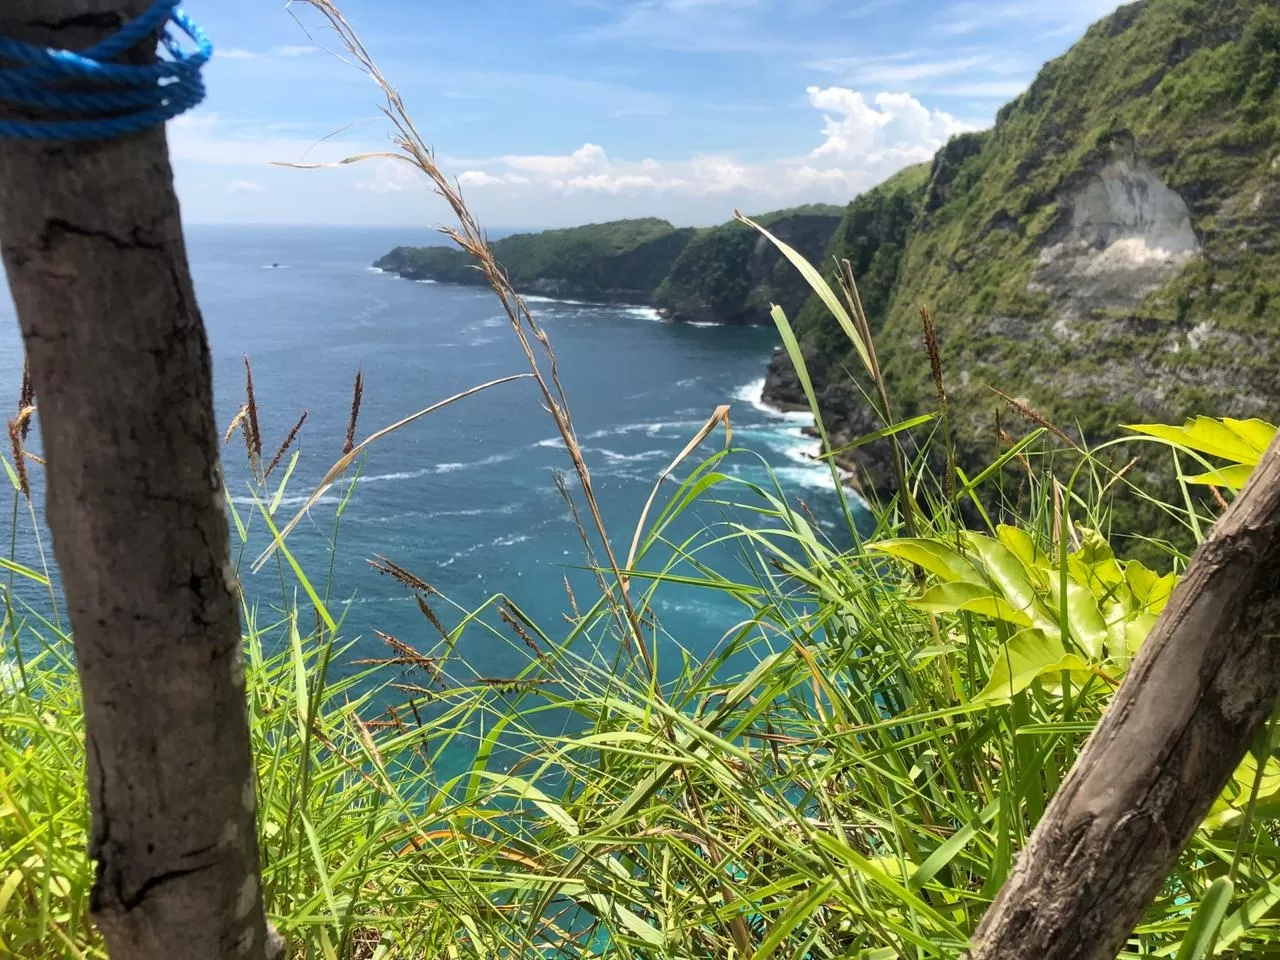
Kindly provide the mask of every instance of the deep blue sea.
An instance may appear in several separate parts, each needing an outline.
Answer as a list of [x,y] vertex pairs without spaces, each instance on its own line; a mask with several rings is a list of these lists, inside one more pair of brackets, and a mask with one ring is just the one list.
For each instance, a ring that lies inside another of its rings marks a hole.
[[[244,356],[251,360],[268,458],[304,408],[310,413],[302,432],[301,459],[276,516],[285,523],[342,450],[355,372],[362,369],[365,385],[357,439],[473,385],[528,369],[506,318],[486,289],[407,281],[372,269],[370,264],[394,245],[439,242],[431,232],[402,229],[190,227],[187,236],[197,292],[212,343],[218,421],[229,425],[244,397]],[[572,475],[572,466],[531,380],[493,388],[432,414],[379,441],[369,452],[339,526],[329,606],[366,657],[382,655],[377,630],[426,649],[436,636],[407,591],[366,563],[377,553],[416,573],[449,599],[436,607],[448,624],[501,591],[553,634],[565,631],[566,576],[583,598],[592,591],[581,540],[552,476],[556,467]],[[789,498],[802,498],[837,543],[843,526],[829,471],[806,459],[814,444],[800,433],[808,418],[772,412],[758,402],[765,366],[777,338],[772,330],[667,324],[646,308],[608,307],[531,298],[531,306],[550,337],[606,521],[623,556],[641,508],[659,474],[719,404],[731,403],[735,445],[753,453],[734,454],[725,470],[767,484],[769,463]],[[655,607],[664,628],[696,656],[710,650],[743,614],[735,602],[709,592],[674,588],[659,593]],[[335,517],[344,489],[334,489],[289,538],[293,552],[319,588],[328,581]],[[17,398],[21,367],[20,343],[7,294],[0,303],[0,391]],[[253,515],[243,443],[237,435],[223,451],[234,507],[246,521]],[[466,655],[481,675],[504,676],[516,665],[511,644],[479,640]],[[273,564],[245,582],[268,623],[280,599],[280,577]],[[726,520],[719,507],[699,507],[699,523]],[[259,517],[242,569],[263,544]],[[724,447],[718,432],[691,462]],[[716,561],[731,566],[735,556],[726,550]],[[18,552],[32,561],[29,543]]]

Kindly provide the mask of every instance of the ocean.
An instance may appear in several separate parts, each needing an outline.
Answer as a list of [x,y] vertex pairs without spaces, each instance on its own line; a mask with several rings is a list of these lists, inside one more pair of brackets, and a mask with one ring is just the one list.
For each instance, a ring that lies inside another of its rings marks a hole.
[[[486,289],[407,281],[371,268],[370,263],[395,245],[440,242],[426,229],[195,227],[186,231],[192,268],[213,351],[217,418],[226,427],[244,398],[244,357],[251,360],[260,420],[268,458],[305,408],[299,463],[276,513],[278,523],[288,520],[342,451],[355,372],[365,375],[357,439],[473,385],[527,370],[501,306]],[[448,599],[435,604],[447,625],[501,592],[553,636],[566,631],[567,581],[583,600],[592,588],[580,535],[554,481],[557,468],[572,477],[572,465],[531,380],[521,380],[478,393],[389,435],[371,447],[346,506],[342,484],[325,496],[290,536],[291,550],[318,588],[327,587],[331,612],[361,657],[383,655],[379,631],[425,650],[439,639],[406,590],[367,563],[378,554],[417,574]],[[849,539],[829,469],[809,459],[815,443],[801,433],[811,418],[771,410],[759,401],[764,369],[778,337],[770,330],[669,324],[649,309],[531,299],[530,306],[550,337],[603,514],[623,557],[641,509],[659,475],[720,404],[730,403],[735,451],[720,470],[771,487],[770,469],[789,499],[803,502],[835,543]],[[708,654],[744,613],[734,600],[705,591],[675,587],[660,589],[653,605],[665,632],[695,658]],[[223,450],[233,507],[254,532],[239,558],[261,623],[273,622],[283,589],[275,564],[250,577],[246,567],[263,546],[261,517],[255,519],[243,442],[237,435]],[[524,655],[488,633],[465,648],[470,665],[482,676],[504,677],[518,667]],[[21,372],[20,340],[7,294],[0,302],[0,387],[16,399]],[[728,522],[724,507],[701,505],[689,524]],[[19,516],[19,557],[34,563],[29,521]],[[678,475],[725,445],[718,431]],[[738,561],[729,549],[707,555],[729,572]]]

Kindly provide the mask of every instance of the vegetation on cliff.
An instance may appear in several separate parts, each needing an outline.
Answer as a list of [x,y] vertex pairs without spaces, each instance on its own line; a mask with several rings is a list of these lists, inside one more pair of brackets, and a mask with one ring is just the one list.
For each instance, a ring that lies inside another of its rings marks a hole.
[[[760,325],[769,322],[769,305],[775,301],[797,309],[808,293],[801,280],[774,249],[742,224],[732,221],[710,229],[676,228],[666,221],[652,218],[618,221],[506,237],[491,244],[496,258],[521,292],[576,299],[658,306],[671,320]],[[468,255],[454,247],[397,247],[374,265],[411,279],[479,285],[485,282]],[[759,218],[809,257],[820,258],[840,220],[840,207],[815,204],[764,214]]]
[[[1121,8],[1092,27],[1066,55],[1046,65],[1027,91],[1000,111],[994,130],[957,137],[936,155],[923,188],[892,180],[854,202],[838,235],[872,238],[861,250],[837,241],[830,253],[856,261],[887,381],[903,418],[926,408],[934,388],[919,376],[922,357],[920,304],[935,315],[959,463],[969,471],[1006,445],[995,419],[1003,413],[1006,438],[1017,418],[991,388],[1015,397],[1070,434],[1097,440],[1113,436],[1118,422],[1177,419],[1208,411],[1273,417],[1280,405],[1280,250],[1274,237],[1280,210],[1280,9],[1260,0],[1147,0]],[[798,327],[835,435],[856,437],[868,420],[868,404],[852,376],[859,368],[816,302],[800,313]],[[774,398],[794,400],[794,377],[778,359],[769,384]],[[853,455],[876,478],[886,477],[882,452],[870,446]]]
[[[492,246],[498,260],[517,287],[523,292],[607,302],[647,303],[695,232],[692,228],[678,229],[660,218],[615,221],[536,233],[515,234],[495,241]],[[415,280],[482,285],[486,282],[471,257],[456,247],[398,247],[376,262],[375,266]]]
[[[790,311],[798,308],[810,293],[801,276],[761,235],[735,220],[698,233],[684,250],[654,295],[655,304],[668,316],[677,321],[759,324],[768,323],[771,304],[780,304]],[[841,208],[820,203],[772,212],[755,219],[809,259],[818,259],[827,247],[842,215]]]

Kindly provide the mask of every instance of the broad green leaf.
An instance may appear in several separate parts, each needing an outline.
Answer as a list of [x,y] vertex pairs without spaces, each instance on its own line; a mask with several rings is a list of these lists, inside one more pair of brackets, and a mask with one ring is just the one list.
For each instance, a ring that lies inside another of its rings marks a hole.
[[1254,419],[1246,421],[1228,419],[1218,420],[1202,416],[1187,420],[1182,427],[1156,424],[1125,425],[1130,429],[1188,449],[1227,460],[1234,464],[1255,466],[1275,436],[1276,428],[1264,421]]
[[1023,691],[1042,673],[1059,672],[1064,669],[1077,669],[1077,663],[1061,666],[1069,657],[1058,637],[1049,635],[1040,629],[1032,628],[1021,631],[999,649],[993,661],[989,680],[986,687],[974,698],[975,703],[1006,700]]
[[1025,531],[1016,527],[1002,524],[997,526],[996,531],[999,541],[1016,556],[1028,573],[1033,573],[1046,564],[1049,557],[1041,550],[1033,537]]
[[1002,543],[987,536],[966,531],[962,536],[965,543],[977,556],[986,575],[1014,608],[1026,614],[1041,627],[1050,627],[1050,622],[1041,605],[1036,591],[1028,576],[1027,571],[1016,555]]
[[[1240,805],[1247,801],[1252,792],[1257,772],[1257,761],[1251,752],[1246,754],[1233,774],[1232,779],[1239,789]],[[1271,756],[1265,764],[1257,795],[1259,800],[1267,799],[1280,792],[1280,762]]]
[[1244,487],[1256,466],[1241,463],[1223,467],[1204,473],[1186,476],[1182,479],[1191,484],[1222,487],[1232,491],[1238,491]]
[[[1072,640],[1092,660],[1101,660],[1108,635],[1107,624],[1099,608],[1093,591],[1072,579],[1066,581],[1066,601],[1067,631]],[[1051,578],[1049,593],[1056,614],[1062,610],[1060,592],[1061,582],[1056,578]]]
[[912,606],[934,613],[970,612],[995,618],[1023,627],[1032,626],[1031,618],[1015,608],[985,585],[960,582],[936,584],[918,599],[912,601]]
[[868,549],[887,554],[907,563],[916,565],[948,582],[963,582],[982,584],[982,578],[972,563],[954,547],[940,541],[918,538],[904,538],[884,541],[869,545]]
[[1140,614],[1130,620],[1126,621],[1124,629],[1125,633],[1125,644],[1128,652],[1131,656],[1136,654],[1154,627],[1158,618],[1152,614]]
[[1223,876],[1216,879],[1207,890],[1189,926],[1175,960],[1200,960],[1211,951],[1216,940],[1218,932],[1234,891],[1234,885],[1229,877]]
[[1173,572],[1160,576],[1151,571],[1137,561],[1130,561],[1124,568],[1125,577],[1130,589],[1134,610],[1158,614],[1164,609],[1178,581],[1177,575]]

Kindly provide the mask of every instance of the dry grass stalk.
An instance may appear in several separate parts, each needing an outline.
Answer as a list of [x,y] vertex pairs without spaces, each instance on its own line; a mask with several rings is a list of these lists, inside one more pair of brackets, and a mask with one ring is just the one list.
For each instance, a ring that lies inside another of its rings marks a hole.
[[264,474],[264,479],[269,477],[293,443],[306,420],[309,413],[305,408],[299,419],[288,433],[284,441],[272,459]]
[[945,414],[948,404],[948,400],[944,385],[940,354],[935,326],[931,312],[926,306],[920,305],[919,312],[923,327],[923,340],[929,360],[931,373],[934,383],[940,411]]
[[245,434],[249,449],[250,463],[256,476],[261,467],[262,459],[262,441],[251,367],[249,359],[245,355],[244,362],[246,377],[246,391],[247,425]]
[[1012,409],[1028,420],[1048,430],[1070,445],[1075,446],[1074,441],[1063,431],[1026,404],[1008,395],[993,386],[988,388],[1001,399]]
[[528,632],[524,624],[519,621],[506,607],[499,605],[497,609],[500,616],[513,630],[530,650],[542,661],[546,656],[533,638]]
[[427,602],[424,596],[420,593],[415,592],[414,597],[420,610],[433,627],[440,635],[444,642],[452,648],[453,641],[443,624]]
[[363,378],[362,371],[357,370],[354,383],[352,404],[343,449],[343,455],[350,454],[355,446],[355,434],[363,393]]
[[381,555],[375,555],[374,559],[367,561],[371,566],[382,574],[387,575],[413,590],[419,590],[430,595],[439,593],[435,589],[415,574],[393,562]]
[[15,420],[9,420],[8,425],[8,430],[11,442],[15,470],[19,483],[20,491],[29,502],[31,496],[29,480],[25,464],[25,459],[20,430]]
[[[446,227],[442,231],[476,262],[509,319],[543,403],[552,416],[571,459],[615,588],[604,592],[619,623],[625,647],[639,649],[649,678],[651,694],[663,701],[655,665],[645,643],[642,619],[630,595],[629,583],[620,566],[607,531],[561,383],[556,357],[546,336],[494,257],[481,227],[467,207],[456,182],[447,177],[436,164],[434,153],[419,133],[398,92],[382,74],[363,43],[332,0],[303,0],[324,18],[360,68],[376,82],[385,97],[383,112],[395,130],[393,141],[398,151],[358,155],[340,161],[340,165],[377,157],[409,163],[427,176],[438,195],[446,201],[456,217],[457,227]],[[332,480],[336,470],[340,474],[360,447],[355,448],[341,459],[302,510],[280,534],[283,539]],[[744,919],[738,915],[727,922],[736,944],[749,956],[749,939]],[[584,849],[567,868],[573,874],[591,854]],[[317,168],[333,164],[282,163],[284,167]],[[254,564],[258,570],[274,550],[274,544]],[[554,900],[554,892],[543,894],[543,910]],[[674,725],[665,722],[665,734],[675,741]]]
[[[344,165],[376,157],[409,163],[427,176],[436,191],[452,210],[458,224],[441,230],[476,262],[509,319],[545,405],[553,417],[577,473],[588,509],[618,590],[610,593],[621,606],[623,617],[641,652],[645,650],[640,620],[608,536],[585,459],[573,425],[555,357],[547,337],[494,258],[483,231],[463,200],[459,187],[437,166],[435,155],[417,129],[397,91],[383,75],[363,43],[332,0],[303,0],[324,18],[359,66],[380,88],[387,102],[381,110],[394,127],[393,141],[398,151],[363,154],[340,161]],[[281,163],[282,167],[317,168],[333,164]],[[646,656],[646,664],[652,674],[652,660]]]
[[247,405],[242,405],[237,413],[230,423],[224,434],[224,444],[229,443],[236,430],[242,427],[248,412]]
[[19,414],[20,438],[25,443],[30,429],[30,417],[23,415],[29,410],[34,412],[34,404],[35,400],[33,383],[31,379],[29,359],[24,356],[24,365],[18,406]]
[[364,450],[386,436],[444,407],[490,388],[513,381],[528,378],[530,374],[517,374],[500,378],[462,391],[419,411],[375,432],[355,446],[336,461],[294,516],[278,534],[278,538],[257,557],[252,565],[252,572],[258,572],[276,551],[278,543],[286,539],[320,498],[330,489]]

